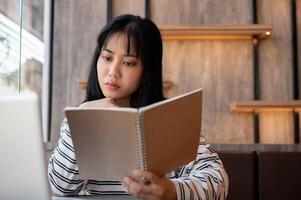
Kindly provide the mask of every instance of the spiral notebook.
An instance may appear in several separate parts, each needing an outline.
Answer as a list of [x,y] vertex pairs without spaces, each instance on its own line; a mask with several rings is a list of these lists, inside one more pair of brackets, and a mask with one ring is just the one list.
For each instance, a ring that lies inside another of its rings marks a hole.
[[182,166],[195,159],[199,142],[201,128],[202,110],[202,90],[199,89],[194,91],[137,109],[131,108],[76,108],[66,107],[65,112],[69,125],[70,131],[74,146],[77,161],[79,168],[79,173],[81,178],[103,180],[122,180],[124,176],[131,174],[132,170],[138,168],[148,170],[162,176]]

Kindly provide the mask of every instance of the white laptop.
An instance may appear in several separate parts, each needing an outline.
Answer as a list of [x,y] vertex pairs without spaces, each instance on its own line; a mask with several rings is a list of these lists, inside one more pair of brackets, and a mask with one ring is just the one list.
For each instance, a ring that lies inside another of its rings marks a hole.
[[0,199],[7,200],[84,200],[128,200],[136,198],[126,195],[83,196],[63,197],[50,196],[47,174],[45,151],[43,146],[41,120],[37,95],[33,93],[24,94],[6,95],[0,95],[0,178]]
[[41,122],[38,99],[37,95],[33,93],[27,94],[20,94],[0,96],[0,169],[0,199],[11,200],[45,200],[50,199],[46,168],[45,152],[43,147],[42,136]]

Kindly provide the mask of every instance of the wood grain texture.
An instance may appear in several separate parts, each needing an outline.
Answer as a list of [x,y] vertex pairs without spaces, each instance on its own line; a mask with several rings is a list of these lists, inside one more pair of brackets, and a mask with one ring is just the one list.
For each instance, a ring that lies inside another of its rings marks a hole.
[[301,98],[301,65],[301,0],[296,0],[296,32],[297,42],[295,48],[297,48],[297,53],[298,65],[298,69],[299,75],[298,73],[299,81],[299,98]]
[[150,0],[150,11],[151,19],[160,24],[241,24],[252,23],[252,1],[248,0],[229,0],[225,1],[219,0],[185,0],[187,1],[179,0]]
[[[292,31],[291,22],[291,1],[285,0],[262,0],[257,1],[258,23],[271,24],[273,28],[273,34],[269,39],[259,43],[259,62],[260,84],[260,91],[261,99],[267,100],[276,99],[292,99],[292,61],[292,57],[291,50],[292,46],[291,39]],[[291,113],[263,113],[259,115],[260,121],[260,138],[262,143],[289,143],[293,141],[293,117]]]
[[160,25],[159,27],[163,40],[187,40],[210,39],[220,39],[241,40],[245,39],[249,40],[255,38],[262,39],[266,39],[271,35],[272,31],[272,27],[268,25],[257,24],[231,25],[226,25],[222,24],[216,25],[201,25],[193,24],[187,25]]
[[260,143],[267,144],[291,144],[294,142],[293,133],[293,126],[292,113],[290,112],[276,112],[272,113],[270,112],[266,112],[261,114],[260,115],[259,120],[259,124],[260,134],[259,139]]
[[145,15],[144,10],[144,0],[112,0],[112,9],[113,17],[123,14],[131,14],[138,15],[142,17],[146,16]]
[[204,89],[203,114],[203,123],[202,132],[210,143],[252,143],[253,139],[253,125],[252,114],[231,113],[229,107],[231,101],[240,99],[252,99],[253,95],[252,84],[253,84],[252,71],[252,41],[205,41],[200,42],[188,41],[172,41],[164,42],[164,60],[163,64],[164,68],[163,76],[169,77],[172,84],[170,90],[165,90],[165,96],[169,97],[181,94],[200,87]]
[[246,100],[242,101],[238,101],[232,102],[230,107],[232,112],[285,112],[292,112],[301,109],[301,100],[252,100],[254,101],[249,100]]
[[[240,113],[231,113],[229,106],[231,101],[248,100],[253,99],[253,49],[251,40],[238,41],[226,40],[228,41],[217,40],[187,41],[164,41],[164,76],[171,81],[171,88],[164,91],[167,97],[174,96],[200,87],[204,89],[203,133],[209,143],[237,143],[244,144],[253,142],[253,121],[252,114]],[[55,23],[53,83],[52,135],[58,135],[59,124],[63,118],[63,106],[68,105],[77,105],[82,99],[84,94],[78,86],[75,81],[86,77],[94,45],[87,45],[87,41],[94,42],[99,30],[106,22],[106,1],[95,0],[87,2],[78,0],[72,1],[63,0],[55,2]],[[291,1],[285,0],[257,0],[258,23],[272,25],[273,31],[272,37],[265,41],[259,41],[259,66],[260,70],[261,98],[266,100],[279,99],[292,99],[292,88],[291,21]],[[178,0],[150,0],[150,16],[158,24],[252,24],[252,1],[248,0],[190,0],[186,1]],[[293,119],[291,114],[283,112],[284,113],[270,113],[260,114],[260,140],[264,143],[293,143]],[[144,17],[144,1],[129,1],[113,0],[113,16],[125,13],[138,14]],[[300,38],[300,14],[297,10],[298,37]],[[300,0],[296,0],[298,10],[301,11]],[[300,39],[298,39],[299,50],[300,48]],[[301,71],[299,61],[299,73]]]
[[[169,90],[165,90],[166,96],[174,96],[188,91],[200,87],[204,89],[203,135],[205,135],[209,143],[253,143],[253,121],[252,114],[231,113],[229,107],[231,101],[246,99],[253,99],[253,76],[252,72],[253,60],[253,49],[251,40],[242,41],[226,40],[205,40],[199,41],[170,41],[164,42],[164,76],[170,78],[172,86]],[[169,0],[157,1],[152,0],[150,3],[151,12],[150,16],[157,24],[248,24],[252,23],[252,1],[240,1],[232,0],[227,2],[218,0],[205,0],[199,1],[195,0],[185,1],[178,0],[174,1]]]
[[[297,51],[298,67],[297,65],[298,71],[298,75],[299,81],[298,85],[299,93],[299,99],[301,99],[301,0],[296,0],[296,26],[297,34],[296,32],[297,39],[297,43],[295,47],[296,49],[297,47]],[[301,126],[301,117],[299,113],[300,123],[300,128]],[[301,132],[299,132],[299,138],[301,138]]]
[[96,39],[101,29],[106,22],[106,0],[93,0],[88,1],[76,0],[71,1],[66,0],[55,1],[54,32],[53,55],[53,69],[52,92],[51,142],[57,142],[59,135],[59,130],[60,124],[64,117],[63,110],[65,106],[75,106],[79,104],[84,100],[85,92],[78,87],[76,80],[82,77],[87,77],[94,50],[96,46]]

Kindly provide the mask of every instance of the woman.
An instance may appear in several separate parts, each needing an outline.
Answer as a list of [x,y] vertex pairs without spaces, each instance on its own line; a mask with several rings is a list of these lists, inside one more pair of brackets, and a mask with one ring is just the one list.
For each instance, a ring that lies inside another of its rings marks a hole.
[[[115,18],[103,28],[98,38],[97,45],[92,63],[87,86],[86,100],[79,107],[132,107],[137,108],[151,104],[160,101],[164,99],[162,91],[162,41],[160,33],[156,25],[150,20],[127,14]],[[124,178],[122,183],[118,181],[88,180],[81,180],[79,174],[71,136],[69,131],[68,122],[64,119],[61,129],[61,137],[58,145],[51,157],[49,163],[49,178],[53,192],[59,195],[102,194],[124,194],[128,193],[141,199],[162,199],[166,200],[177,199],[226,199],[228,188],[228,178],[221,161],[218,156],[212,149],[207,143],[206,145],[203,137],[201,137],[196,160],[165,176],[160,177],[151,172],[137,169],[129,176]],[[142,176],[150,182],[147,185],[140,182]]]

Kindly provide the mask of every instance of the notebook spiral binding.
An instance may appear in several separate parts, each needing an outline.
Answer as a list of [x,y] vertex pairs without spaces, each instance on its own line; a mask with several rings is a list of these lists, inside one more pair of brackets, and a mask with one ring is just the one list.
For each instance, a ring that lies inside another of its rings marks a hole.
[[136,118],[136,130],[137,147],[138,165],[141,169],[146,170],[147,170],[146,155],[145,142],[144,138],[143,131],[142,121],[140,117],[140,113],[138,112],[137,111]]

